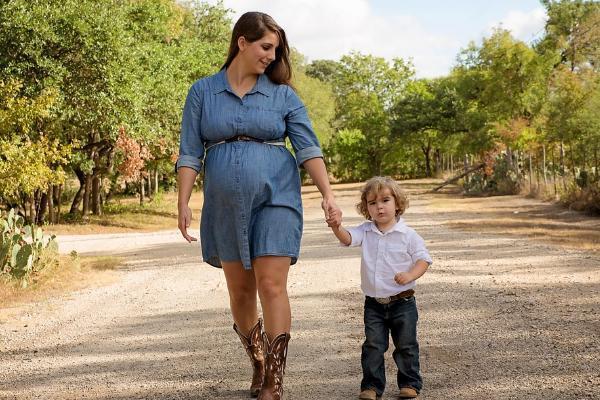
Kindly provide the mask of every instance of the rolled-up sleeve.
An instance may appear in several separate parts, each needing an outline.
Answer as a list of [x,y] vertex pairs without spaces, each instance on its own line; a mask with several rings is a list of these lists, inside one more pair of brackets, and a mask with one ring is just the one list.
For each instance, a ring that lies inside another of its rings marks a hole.
[[430,265],[432,264],[432,260],[428,251],[425,245],[423,238],[414,231],[410,238],[408,249],[410,255],[414,265],[418,260],[422,260],[426,262]]
[[290,139],[296,158],[298,166],[302,166],[305,161],[312,158],[323,157],[321,148],[308,116],[306,109],[304,105],[293,89],[289,88],[286,105],[286,114],[285,118],[286,124],[286,134]]
[[202,113],[202,90],[198,88],[198,83],[192,86],[188,93],[183,111],[180,138],[179,155],[175,167],[176,172],[180,167],[188,167],[193,169],[197,172],[201,172],[204,155],[204,148],[200,126]]

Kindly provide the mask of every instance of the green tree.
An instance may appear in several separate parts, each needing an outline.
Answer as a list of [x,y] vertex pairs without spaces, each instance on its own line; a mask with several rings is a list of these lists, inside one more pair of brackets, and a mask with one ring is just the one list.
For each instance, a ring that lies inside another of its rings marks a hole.
[[459,63],[452,74],[457,80],[457,87],[464,104],[464,124],[467,128],[465,138],[469,141],[471,150],[482,157],[491,152],[506,151],[509,166],[513,166],[512,150],[524,143],[522,136],[527,135],[531,128],[532,121],[540,111],[545,96],[548,65],[547,60],[540,56],[525,43],[514,39],[506,30],[496,30],[489,38],[485,38],[480,48],[472,44],[459,55]]
[[83,201],[83,215],[90,211],[101,213],[102,182],[108,177],[113,180],[118,170],[114,168],[114,162],[119,159],[115,145],[120,132],[124,130],[145,148],[155,153],[155,171],[162,163],[164,169],[175,152],[182,105],[187,89],[193,81],[217,70],[224,59],[230,27],[227,12],[220,3],[215,6],[200,4],[189,9],[171,0],[159,0],[150,2],[110,0],[101,2],[89,0],[64,0],[35,1],[15,0],[0,3],[0,73],[22,83],[19,97],[35,98],[45,91],[54,90],[57,95],[52,107],[55,118],[38,121],[30,139],[35,142],[41,131],[49,139],[58,141],[63,148],[73,148],[73,153],[69,159],[71,168],[80,181],[80,188],[72,202],[71,211],[75,212]]
[[335,117],[335,100],[331,85],[327,83],[308,75],[307,70],[309,66],[307,66],[304,56],[294,49],[292,51],[293,80],[292,84],[305,105],[314,129],[323,148],[327,148],[334,134],[334,130],[332,124]]
[[[362,143],[353,139],[352,143],[361,144],[354,149],[361,163],[368,166],[363,173],[359,168],[354,171],[336,171],[339,176],[350,176],[354,179],[364,179],[370,176],[396,172],[388,169],[385,164],[385,157],[391,150],[394,145],[391,136],[391,110],[394,105],[403,94],[404,89],[414,73],[412,65],[401,59],[396,59],[390,64],[383,58],[357,53],[352,53],[341,58],[336,72],[332,81],[336,102],[336,116],[335,127],[352,133],[352,138],[357,138],[363,135],[365,139]],[[343,137],[336,136],[334,142],[338,140],[347,140]],[[339,153],[335,160],[339,164]]]
[[306,66],[306,74],[311,77],[319,80],[323,82],[332,83],[339,68],[338,62],[331,60],[315,60]]
[[541,0],[542,4],[546,7],[548,16],[545,28],[546,34],[536,47],[539,52],[553,57],[555,67],[559,64],[567,64],[572,71],[579,66],[589,64],[594,65],[596,69],[600,60],[600,45],[598,39],[600,35],[600,5],[597,1],[583,0],[562,1],[550,0]]
[[[53,118],[52,107],[56,100],[56,92],[52,90],[45,91],[33,98],[25,97],[20,94],[23,85],[13,79],[6,82],[0,81],[0,183],[0,198],[11,207],[19,207],[30,222],[36,219],[37,213],[32,206],[31,198],[46,193],[49,187],[63,183],[65,179],[64,167],[68,161],[70,148],[61,146],[56,139],[51,139],[42,132],[35,131],[37,125],[43,125],[45,120]],[[25,206],[28,200],[30,207]]]
[[406,88],[405,95],[395,105],[393,109],[394,118],[391,133],[403,143],[415,146],[419,149],[424,161],[423,166],[425,176],[433,176],[434,168],[432,164],[433,152],[436,156],[436,171],[440,166],[439,156],[444,150],[446,139],[451,135],[466,132],[467,128],[462,120],[465,110],[456,89],[454,81],[449,78],[440,78],[430,80],[424,79],[411,82]]

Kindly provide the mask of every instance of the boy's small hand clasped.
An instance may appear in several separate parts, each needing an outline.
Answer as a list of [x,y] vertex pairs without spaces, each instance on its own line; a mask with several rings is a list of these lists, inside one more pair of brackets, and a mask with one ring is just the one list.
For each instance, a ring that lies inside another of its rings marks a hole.
[[399,272],[394,276],[394,280],[400,285],[404,285],[410,283],[412,280],[409,274],[405,272]]
[[325,218],[326,222],[329,227],[335,227],[341,225],[342,216],[342,212],[335,202],[335,200],[331,198],[324,198],[322,202],[322,207],[325,214]]

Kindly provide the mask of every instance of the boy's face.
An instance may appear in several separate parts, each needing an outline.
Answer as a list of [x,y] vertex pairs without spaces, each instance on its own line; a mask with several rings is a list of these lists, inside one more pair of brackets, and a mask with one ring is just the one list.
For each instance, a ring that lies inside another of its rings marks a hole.
[[373,221],[376,222],[379,227],[396,224],[396,212],[398,208],[394,197],[388,188],[385,188],[378,193],[371,192],[367,196],[367,208],[370,216]]

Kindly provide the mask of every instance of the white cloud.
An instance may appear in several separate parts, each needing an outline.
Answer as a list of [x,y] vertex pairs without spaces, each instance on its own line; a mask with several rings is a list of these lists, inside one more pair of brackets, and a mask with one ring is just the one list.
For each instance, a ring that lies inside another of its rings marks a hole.
[[488,26],[488,34],[492,32],[493,28],[498,27],[511,31],[512,35],[516,38],[529,43],[540,36],[543,32],[547,17],[545,9],[541,7],[528,12],[514,11],[509,12],[506,17],[499,21],[494,22]]
[[415,17],[410,15],[376,16],[367,0],[346,0],[342,3],[334,0],[289,0],[285,1],[253,0],[225,0],[225,6],[234,10],[233,20],[236,20],[243,12],[259,10],[268,13],[285,29],[291,46],[295,47],[310,60],[321,59],[335,59],[354,50],[366,54],[384,57],[389,60],[393,58],[413,59],[418,76],[423,77],[439,76],[447,74],[460,48],[463,43],[449,35],[442,35],[431,32]]

